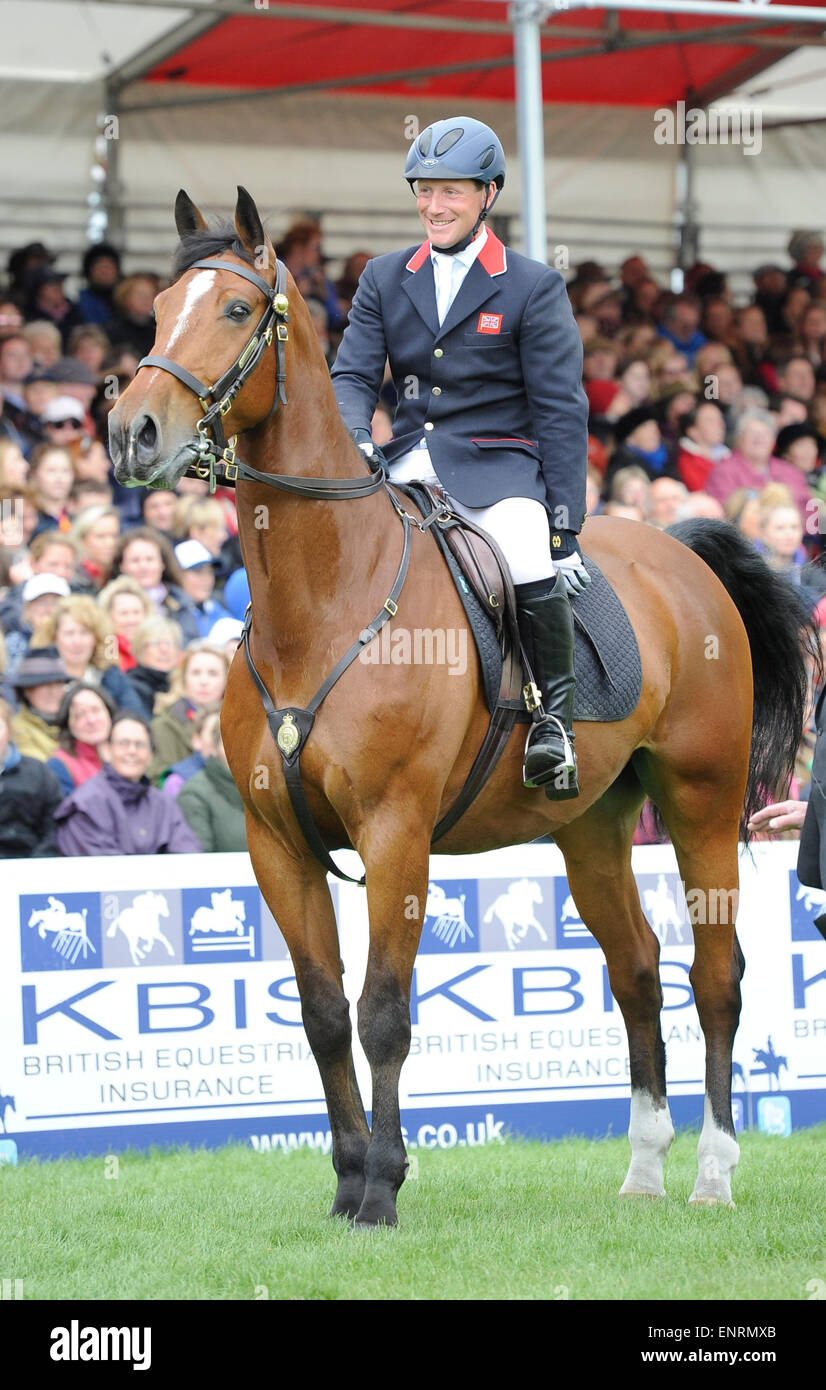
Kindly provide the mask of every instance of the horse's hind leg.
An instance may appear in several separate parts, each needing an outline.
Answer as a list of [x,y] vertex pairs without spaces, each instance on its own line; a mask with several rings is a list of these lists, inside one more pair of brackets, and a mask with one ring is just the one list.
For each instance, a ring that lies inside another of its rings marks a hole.
[[656,795],[672,839],[685,891],[695,942],[695,957],[689,976],[706,1045],[706,1066],[704,1120],[698,1147],[699,1172],[690,1201],[694,1204],[732,1204],[731,1177],[740,1156],[731,1113],[732,1049],[741,1011],[740,983],[745,962],[734,930],[738,898],[738,823],[743,794],[721,760],[721,771],[709,770],[706,776],[677,774],[672,770]]
[[293,961],[301,1002],[304,1028],[319,1070],[327,1103],[332,1137],[332,1159],[339,1183],[330,1215],[354,1217],[361,1204],[364,1191],[364,1161],[370,1135],[353,1065],[349,1008],[343,989],[337,925],[324,870],[313,860],[296,861],[261,822],[247,813],[247,842],[257,881],[287,943]]
[[632,772],[628,770],[578,821],[553,834],[565,858],[569,885],[580,915],[604,951],[612,992],[623,1014],[628,1037],[631,1090],[630,1126],[631,1160],[620,1196],[664,1197],[663,1166],[674,1136],[665,1087],[665,1051],[661,1030],[662,992],[659,975],[659,944],[642,911],[631,867],[631,844],[644,794]]

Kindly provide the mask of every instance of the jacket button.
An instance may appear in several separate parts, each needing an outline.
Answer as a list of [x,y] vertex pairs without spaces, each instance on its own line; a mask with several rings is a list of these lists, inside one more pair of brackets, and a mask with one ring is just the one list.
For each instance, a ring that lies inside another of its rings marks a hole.
[[424,425],[424,429],[427,431],[432,431],[434,427],[434,423],[427,421]]
[[432,388],[432,394],[435,396],[440,396],[442,393],[442,389],[437,386]]
[[435,358],[441,358],[444,354],[443,349],[439,348],[435,348],[433,354]]

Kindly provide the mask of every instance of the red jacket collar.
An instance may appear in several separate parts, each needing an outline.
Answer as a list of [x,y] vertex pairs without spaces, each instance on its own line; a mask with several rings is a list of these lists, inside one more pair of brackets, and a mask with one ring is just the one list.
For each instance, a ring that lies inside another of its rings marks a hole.
[[[494,276],[504,273],[507,268],[505,247],[488,227],[486,241],[479,254],[478,261],[490,276]],[[406,269],[414,273],[419,270],[428,258],[430,251],[430,243],[427,239],[416,250],[406,264]]]

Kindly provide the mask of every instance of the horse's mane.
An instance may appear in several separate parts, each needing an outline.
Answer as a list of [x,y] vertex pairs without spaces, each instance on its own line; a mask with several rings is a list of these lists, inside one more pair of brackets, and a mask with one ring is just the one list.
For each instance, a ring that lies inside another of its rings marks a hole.
[[251,265],[255,264],[253,254],[240,240],[236,229],[233,224],[227,221],[220,221],[213,226],[187,235],[180,242],[173,257],[172,268],[172,278],[173,282],[198,261],[229,251]]

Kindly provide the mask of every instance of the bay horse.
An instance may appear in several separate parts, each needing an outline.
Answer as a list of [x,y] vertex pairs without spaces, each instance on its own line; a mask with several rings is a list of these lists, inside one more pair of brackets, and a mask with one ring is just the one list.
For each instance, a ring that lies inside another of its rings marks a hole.
[[[483,792],[438,845],[448,854],[475,853],[552,836],[562,852],[576,908],[604,952],[612,991],[624,1015],[631,1061],[630,1164],[620,1195],[662,1197],[664,1161],[674,1134],[666,1096],[658,942],[643,914],[631,869],[632,838],[645,795],[655,802],[672,838],[696,939],[690,978],[706,1045],[705,1105],[692,1204],[731,1203],[731,1176],[739,1156],[731,1115],[732,1044],[738,1022],[743,958],[735,932],[739,826],[789,774],[803,724],[810,632],[792,593],[724,523],[687,522],[681,540],[633,520],[597,518],[587,521],[581,542],[620,594],[637,636],[643,669],[643,693],[633,713],[619,722],[577,724],[580,797],[555,803],[521,783],[522,731],[516,729]],[[183,190],[176,201],[177,246],[171,285],[156,298],[157,343],[109,416],[111,453],[120,483],[173,489],[189,465],[208,456],[234,461],[233,448],[223,449],[223,423],[245,441],[237,495],[240,540],[252,598],[249,653],[266,693],[277,706],[302,710],[374,613],[382,611],[399,567],[403,529],[380,474],[376,481],[338,412],[325,360],[305,303],[276,256],[251,195],[239,188],[234,222],[210,227]],[[300,758],[308,809],[327,848],[353,847],[364,864],[371,939],[357,1026],[373,1079],[370,1126],[356,1080],[336,921],[325,872],[292,811],[282,761],[243,648],[232,661],[221,725],[229,764],[244,801],[249,852],[258,883],[289,947],[300,993],[304,1028],[318,1065],[328,1106],[337,1187],[332,1212],[368,1226],[396,1223],[396,1199],[408,1165],[400,1127],[399,1076],[411,1042],[409,994],[428,890],[432,830],[460,792],[489,723],[477,661],[459,675],[440,664],[349,666],[322,702]],[[465,612],[433,539],[412,526],[409,575],[392,620],[397,627],[467,631]]]

